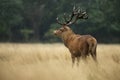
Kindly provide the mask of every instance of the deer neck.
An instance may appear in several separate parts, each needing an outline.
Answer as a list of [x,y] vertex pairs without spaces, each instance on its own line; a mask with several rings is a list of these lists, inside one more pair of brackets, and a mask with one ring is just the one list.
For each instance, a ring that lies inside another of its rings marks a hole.
[[66,47],[68,47],[70,41],[75,34],[73,31],[70,31],[62,35],[62,39]]

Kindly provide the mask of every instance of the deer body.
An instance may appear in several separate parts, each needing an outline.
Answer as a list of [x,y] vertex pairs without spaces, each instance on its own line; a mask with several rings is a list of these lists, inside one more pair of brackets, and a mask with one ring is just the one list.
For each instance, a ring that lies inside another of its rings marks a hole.
[[[71,15],[71,17],[68,21],[66,18],[64,13],[64,19],[66,23],[61,23],[58,21],[58,17],[57,20],[57,22],[61,25],[63,26],[57,30],[54,31],[54,34],[62,39],[65,45],[69,50],[71,54],[72,61],[73,65],[75,61],[75,58],[77,58],[77,64],[79,63],[80,57],[83,57],[81,58],[86,59],[87,56],[91,55],[94,60],[97,61],[96,56],[97,40],[93,37],[90,35],[80,35],[76,34],[72,31],[68,25],[75,23],[78,19],[86,19],[89,17],[87,16],[86,18],[87,13],[86,15],[86,12],[83,12],[78,9],[74,9],[76,8],[74,6],[73,11]],[[75,20],[73,20],[73,17],[75,17]]]
[[[53,33],[56,35],[57,35],[63,40],[64,44],[69,50],[70,51],[73,64],[74,64],[75,60],[76,57],[78,62],[77,65],[79,62],[81,56],[83,59],[87,59],[85,58],[91,54],[92,58],[96,61],[96,52],[97,42],[95,38],[90,35],[79,35],[74,33],[68,26],[65,26],[63,27],[59,30],[57,30]],[[64,30],[63,31],[61,35],[59,35],[61,31],[60,30]]]

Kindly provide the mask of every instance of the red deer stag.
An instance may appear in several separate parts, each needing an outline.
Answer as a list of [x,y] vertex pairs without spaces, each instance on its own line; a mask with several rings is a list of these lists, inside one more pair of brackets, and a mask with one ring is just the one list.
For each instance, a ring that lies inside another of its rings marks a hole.
[[64,14],[64,21],[66,22],[62,23],[58,21],[58,16],[56,19],[58,24],[62,25],[62,27],[54,31],[54,34],[59,37],[63,40],[64,44],[69,50],[71,54],[72,62],[72,66],[74,65],[75,59],[76,57],[77,59],[77,65],[79,65],[79,61],[81,56],[83,59],[87,59],[86,58],[90,53],[91,55],[93,59],[93,60],[97,61],[96,56],[97,40],[93,37],[90,35],[84,35],[76,34],[70,29],[69,25],[73,24],[74,23],[79,19],[87,19],[88,17],[88,16],[85,11],[81,11],[80,9],[76,9],[74,5],[72,13],[70,16],[70,18],[69,20],[66,16],[66,14]]

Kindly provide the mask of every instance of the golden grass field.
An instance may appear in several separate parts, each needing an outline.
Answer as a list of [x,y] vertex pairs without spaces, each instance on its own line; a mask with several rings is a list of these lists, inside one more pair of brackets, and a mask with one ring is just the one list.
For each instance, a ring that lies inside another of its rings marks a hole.
[[78,68],[76,65],[73,67],[72,68],[70,54],[67,48],[62,44],[57,43],[55,44],[26,44],[4,43],[0,43],[0,80],[120,80],[120,45],[115,44],[113,45],[98,44],[97,52],[98,60],[98,64],[97,64],[93,61],[91,57],[89,57],[88,56],[87,61],[81,60]]

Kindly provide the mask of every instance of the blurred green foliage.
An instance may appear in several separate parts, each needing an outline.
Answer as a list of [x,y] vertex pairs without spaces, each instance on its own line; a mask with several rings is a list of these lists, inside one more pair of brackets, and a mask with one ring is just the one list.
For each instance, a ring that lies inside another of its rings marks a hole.
[[82,34],[90,34],[96,37],[98,41],[98,42],[105,43],[120,43],[120,9],[119,11],[120,4],[120,0],[68,0],[70,1],[66,0],[0,0],[0,41],[3,42],[56,42],[61,40],[57,38],[53,35],[53,31],[61,26],[57,24],[56,23],[56,18],[57,16],[62,17],[62,16],[64,13],[65,12],[69,14],[72,10],[72,7],[75,5],[80,7],[81,8],[86,10],[89,16],[89,19],[87,20],[80,20],[75,24],[70,26],[74,31],[75,33]]

